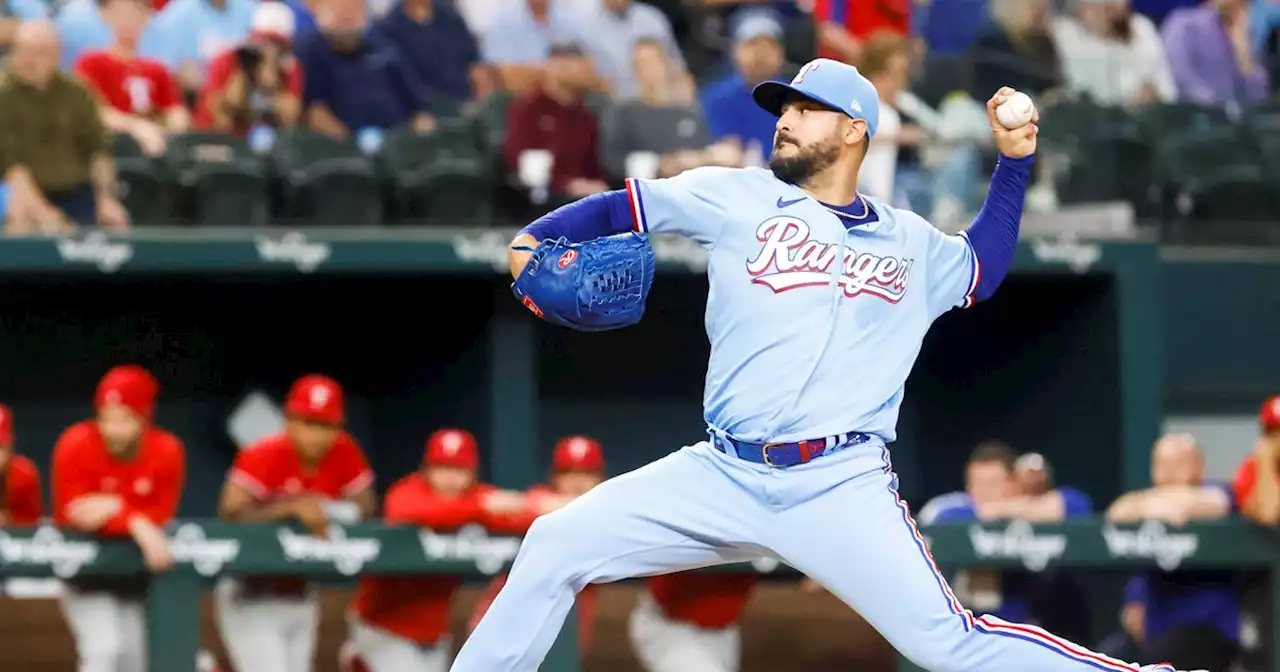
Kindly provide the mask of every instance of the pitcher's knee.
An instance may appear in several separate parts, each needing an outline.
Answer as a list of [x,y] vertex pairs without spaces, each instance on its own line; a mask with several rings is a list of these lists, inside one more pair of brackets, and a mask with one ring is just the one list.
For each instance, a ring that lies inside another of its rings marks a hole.
[[542,581],[562,583],[577,589],[590,582],[590,578],[586,576],[592,565],[599,561],[592,548],[591,534],[571,510],[562,509],[537,518],[524,538],[513,568],[512,576],[518,573],[537,573]]

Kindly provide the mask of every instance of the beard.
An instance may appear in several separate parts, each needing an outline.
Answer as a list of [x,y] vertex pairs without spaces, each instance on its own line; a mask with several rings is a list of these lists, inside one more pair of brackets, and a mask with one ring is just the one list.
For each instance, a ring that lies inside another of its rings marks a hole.
[[[799,185],[809,182],[818,174],[835,163],[839,154],[839,146],[833,142],[819,142],[803,146],[792,140],[779,137],[775,139],[773,153],[769,162],[769,167],[776,178],[787,183]],[[783,144],[790,144],[796,147],[797,151],[793,156],[781,157],[778,152]]]

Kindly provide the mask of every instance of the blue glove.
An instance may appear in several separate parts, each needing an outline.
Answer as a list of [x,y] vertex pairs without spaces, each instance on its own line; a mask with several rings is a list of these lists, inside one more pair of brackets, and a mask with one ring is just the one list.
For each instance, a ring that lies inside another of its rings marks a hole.
[[542,241],[533,252],[531,259],[512,285],[512,291],[525,307],[548,322],[580,331],[603,331],[623,328],[640,322],[655,270],[654,253],[646,237],[633,233],[627,233],[572,245],[564,238]]

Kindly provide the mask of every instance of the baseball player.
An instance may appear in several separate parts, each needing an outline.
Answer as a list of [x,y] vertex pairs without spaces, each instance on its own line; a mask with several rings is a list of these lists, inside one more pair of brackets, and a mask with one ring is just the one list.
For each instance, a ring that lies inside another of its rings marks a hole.
[[1242,514],[1257,524],[1272,526],[1280,524],[1280,394],[1264,400],[1259,413],[1259,426],[1261,434],[1254,451],[1239,467],[1234,477],[1233,488],[1237,504]]
[[[452,655],[449,626],[450,606],[462,579],[456,576],[439,575],[424,577],[366,577],[358,585],[350,619],[352,652],[370,672],[446,672]],[[390,488],[385,498],[384,515],[387,524],[412,524],[447,533],[470,524],[479,524],[496,531],[524,532],[528,525],[513,521],[527,509],[523,494],[499,489],[476,481],[479,456],[475,436],[461,429],[442,429],[429,436],[420,472],[402,478]]]
[[877,91],[853,66],[822,58],[808,63],[790,83],[764,82],[752,94],[759,105],[778,117],[769,169],[696,168],[672,178],[628,181],[625,190],[594,195],[560,208],[521,230],[509,253],[514,292],[525,306],[548,321],[588,331],[623,327],[640,320],[655,264],[643,233],[673,233],[696,239],[709,253],[709,291],[705,322],[711,349],[703,399],[710,437],[608,482],[532,525],[505,586],[454,662],[454,672],[532,671],[544,659],[578,590],[589,584],[748,560],[765,553],[809,576],[855,609],[918,667],[940,671],[1022,672],[1133,671],[1139,667],[1100,655],[1035,628],[974,615],[959,604],[931,557],[899,492],[888,455],[907,378],[929,325],[945,312],[990,297],[1012,266],[1038,129],[1033,105],[1020,120],[1015,106],[1030,102],[1005,87],[985,104],[999,159],[984,206],[973,224],[959,235],[947,236],[917,215],[859,195],[855,178],[879,119]]
[[38,469],[32,460],[14,452],[14,434],[13,413],[9,407],[0,403],[0,526],[32,526],[40,521],[44,510],[40,477]]
[[[534,486],[526,492],[527,514],[519,533],[525,533],[538,517],[556,510],[587,493],[602,482],[604,471],[604,456],[601,444],[593,438],[580,435],[571,435],[560,439],[553,450],[552,467],[549,483]],[[593,634],[597,609],[596,595],[591,586],[586,586],[577,596],[579,630],[578,645],[581,650],[589,649]],[[507,576],[500,576],[489,584],[475,606],[469,625],[472,630],[479,624],[507,581]]]
[[[353,523],[375,511],[374,475],[358,443],[342,429],[345,418],[344,392],[336,381],[321,375],[306,375],[295,382],[287,396],[284,408],[286,423],[284,432],[243,448],[235,459],[221,495],[220,516],[227,520],[246,523],[299,522],[317,536],[326,537],[331,522]],[[233,668],[239,672],[308,672],[312,669],[319,612],[317,599],[306,579],[298,577],[243,577],[221,579],[215,591],[218,625]]]
[[[94,399],[96,418],[75,424],[62,433],[53,450],[51,478],[55,524],[76,530],[110,536],[131,537],[139,547],[146,567],[153,572],[171,568],[173,560],[163,526],[175,516],[185,481],[184,445],[174,436],[150,423],[159,390],[157,381],[142,367],[130,365],[112,368],[99,383]],[[149,580],[144,577],[78,577],[66,580],[62,600],[64,613],[76,643],[80,672],[136,672],[147,669],[144,600]]]
[[689,669],[710,672],[738,672],[741,655],[741,634],[739,624],[758,578],[755,574],[686,573],[660,575],[649,579],[630,617],[628,632],[635,653],[647,672],[682,672]]

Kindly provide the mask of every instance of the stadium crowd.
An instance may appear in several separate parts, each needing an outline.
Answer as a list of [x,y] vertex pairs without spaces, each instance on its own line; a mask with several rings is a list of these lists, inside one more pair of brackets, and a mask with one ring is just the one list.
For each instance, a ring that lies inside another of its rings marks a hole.
[[[441,429],[428,436],[418,472],[394,476],[379,503],[374,474],[357,439],[344,430],[345,403],[342,385],[325,375],[298,378],[286,396],[284,430],[241,447],[227,475],[218,508],[221,519],[243,523],[292,522],[325,539],[332,525],[380,515],[387,524],[420,526],[443,534],[476,525],[496,534],[523,535],[539,517],[588,492],[606,477],[603,446],[587,436],[564,436],[555,447],[546,483],[518,493],[478,481],[480,451],[474,436],[463,429]],[[46,519],[43,479],[33,461],[15,452],[14,414],[0,405],[0,528],[50,522],[66,529],[134,540],[149,571],[162,572],[174,566],[171,542],[163,528],[175,518],[187,475],[183,440],[150,422],[160,393],[158,381],[145,368],[127,364],[107,371],[94,394],[95,417],[68,427],[55,444],[48,481],[52,508]],[[1138,573],[1127,583],[1116,635],[1101,644],[1102,651],[1125,660],[1154,657],[1193,669],[1229,669],[1242,652],[1241,589],[1235,572],[1150,570]],[[1261,438],[1230,484],[1205,479],[1203,454],[1190,434],[1162,436],[1151,449],[1151,488],[1124,494],[1102,513],[1112,523],[1156,521],[1175,526],[1239,514],[1260,525],[1275,526],[1280,519],[1280,395],[1265,401],[1259,415]],[[630,639],[638,658],[649,672],[676,672],[707,656],[716,670],[739,669],[741,620],[758,579],[757,574],[682,573],[649,579],[631,618]],[[361,578],[350,610],[343,668],[355,672],[444,671],[453,653],[448,613],[461,580],[451,576]],[[318,608],[315,586],[302,577],[235,577],[223,577],[214,591],[218,628],[234,670],[310,671],[315,657]],[[1096,515],[1090,498],[1078,489],[1055,483],[1049,460],[1037,453],[1018,455],[1007,445],[993,441],[978,446],[965,469],[963,491],[939,495],[922,506],[918,518],[924,524],[984,520],[1051,522]],[[144,669],[146,577],[83,577],[65,579],[61,597],[83,670],[122,672]],[[1091,634],[1077,574],[1052,568],[1041,572],[990,570],[961,572],[955,579],[956,594],[974,611],[1035,624],[1085,640]],[[596,596],[589,586],[579,594],[580,645],[590,647]],[[501,576],[488,587],[471,620],[472,628],[502,586]],[[808,592],[823,590],[806,579]]]
[[[446,134],[462,119],[483,119],[492,125],[494,180],[531,194],[535,203],[554,203],[610,188],[625,176],[666,176],[699,165],[761,165],[771,153],[774,120],[750,102],[750,87],[766,78],[789,78],[814,53],[855,63],[876,83],[882,98],[882,126],[863,169],[861,189],[877,198],[906,202],[944,226],[980,203],[986,135],[979,101],[1004,84],[1029,92],[1045,107],[1078,99],[1130,110],[1178,103],[1236,112],[1269,100],[1280,64],[1280,5],[1268,0],[674,0],[262,0],[12,0],[0,7],[0,48],[8,52],[8,76],[0,91],[0,148],[6,185],[5,216],[10,233],[64,233],[76,222],[122,230],[131,224],[110,159],[123,150],[161,158],[183,133],[226,134],[267,155],[282,132],[296,127],[348,142],[370,156],[410,135]],[[1029,208],[1053,209],[1057,201],[1053,171],[1045,167]],[[227,161],[216,150],[196,159]],[[1066,114],[1049,126],[1070,127]]]

